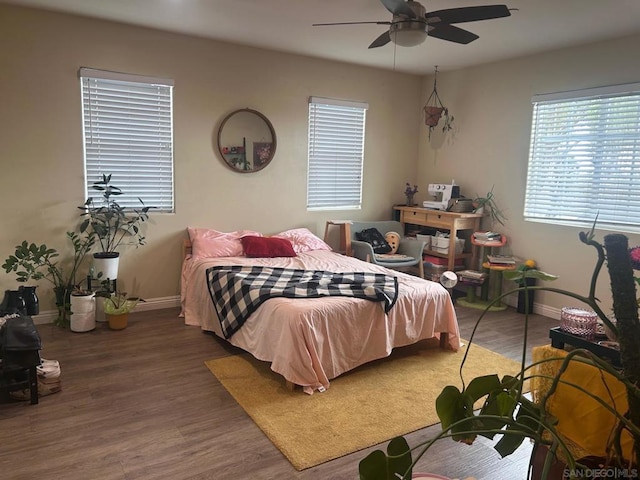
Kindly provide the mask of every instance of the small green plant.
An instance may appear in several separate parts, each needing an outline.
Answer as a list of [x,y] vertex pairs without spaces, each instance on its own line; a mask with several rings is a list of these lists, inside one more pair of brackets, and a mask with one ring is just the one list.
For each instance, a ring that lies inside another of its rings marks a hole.
[[497,205],[493,191],[493,185],[491,189],[484,197],[476,195],[473,201],[474,213],[478,213],[482,212],[488,214],[491,224],[499,223],[501,225],[505,225],[507,219],[502,210]]
[[127,292],[116,292],[111,295],[105,297],[104,304],[104,313],[110,315],[116,315],[128,313],[140,302],[144,302],[144,300],[138,297],[128,297]]
[[138,209],[123,207],[114,199],[124,193],[119,187],[111,184],[111,174],[103,175],[102,179],[92,184],[92,190],[101,193],[101,200],[96,200],[92,197],[88,198],[83,206],[77,207],[82,211],[81,216],[85,217],[81,223],[80,228],[80,233],[91,232],[98,238],[101,251],[106,253],[115,252],[122,245],[129,244],[140,246],[145,244],[145,239],[140,230],[140,225],[149,219],[148,212],[151,207],[145,206],[143,201],[138,198],[142,208]]

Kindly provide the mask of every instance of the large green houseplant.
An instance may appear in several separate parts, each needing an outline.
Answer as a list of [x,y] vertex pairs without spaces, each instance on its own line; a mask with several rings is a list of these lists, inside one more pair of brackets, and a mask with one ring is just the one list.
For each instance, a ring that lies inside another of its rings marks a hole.
[[95,243],[95,237],[93,233],[80,234],[73,232],[66,232],[67,238],[71,241],[73,248],[73,256],[71,260],[60,260],[60,253],[55,249],[49,247],[45,244],[39,245],[25,241],[15,247],[14,255],[9,255],[2,266],[7,273],[15,272],[17,282],[26,283],[32,280],[38,281],[43,279],[52,284],[56,300],[56,305],[58,309],[58,316],[54,322],[58,326],[65,327],[69,326],[70,304],[70,294],[81,283],[77,281],[78,271],[86,255],[93,247]]
[[[568,296],[584,303],[596,312],[604,324],[619,336],[622,369],[618,370],[607,362],[584,350],[576,349],[562,358],[547,359],[543,362],[562,360],[560,370],[552,380],[552,391],[539,403],[532,402],[523,393],[524,380],[538,375],[531,372],[534,365],[526,365],[528,313],[525,317],[525,333],[523,344],[521,370],[517,376],[500,378],[496,375],[489,375],[473,379],[460,390],[454,386],[445,387],[435,402],[443,431],[432,439],[411,449],[403,437],[392,439],[386,453],[377,449],[361,461],[359,468],[361,480],[385,480],[410,479],[415,462],[439,439],[448,437],[471,445],[479,434],[489,438],[499,437],[494,447],[503,457],[513,453],[526,437],[546,447],[548,452],[540,478],[547,478],[553,457],[559,452],[568,468],[566,478],[595,478],[593,466],[580,459],[575,459],[556,428],[557,419],[550,416],[545,408],[547,397],[560,384],[565,384],[602,403],[600,399],[579,386],[564,381],[560,376],[568,367],[569,362],[579,362],[591,365],[622,382],[626,390],[629,409],[623,415],[607,405],[606,409],[617,418],[618,425],[609,441],[609,458],[598,459],[603,464],[618,471],[637,472],[640,456],[640,327],[632,264],[626,235],[614,234],[605,236],[603,245],[594,240],[594,229],[580,234],[580,241],[595,248],[598,256],[587,296],[547,286],[534,287],[524,286],[503,294],[500,298],[520,290],[544,290]],[[602,310],[595,295],[597,277],[606,261],[610,278],[614,312],[617,323],[613,323]],[[628,431],[634,442],[631,458],[622,458],[619,438]],[[511,279],[542,278],[536,270],[510,272]],[[485,314],[486,310],[481,315],[474,329],[474,334]],[[483,402],[478,414],[474,409],[479,400]],[[418,452],[413,460],[411,452]]]
[[82,206],[78,207],[81,211],[82,220],[80,227],[80,233],[91,232],[97,237],[100,251],[93,254],[95,259],[116,259],[114,268],[101,265],[95,270],[103,273],[103,278],[117,279],[117,260],[119,256],[118,249],[125,245],[131,245],[140,246],[146,243],[140,227],[149,218],[148,213],[151,207],[145,206],[143,201],[138,197],[141,208],[127,208],[120,205],[116,199],[123,194],[121,188],[112,184],[112,175],[103,174],[101,180],[94,182],[91,188],[99,194],[99,198],[89,197]]

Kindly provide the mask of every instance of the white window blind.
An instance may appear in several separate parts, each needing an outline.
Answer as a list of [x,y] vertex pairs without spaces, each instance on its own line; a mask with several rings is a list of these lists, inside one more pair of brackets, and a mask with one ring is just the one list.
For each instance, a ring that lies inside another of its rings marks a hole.
[[364,141],[367,104],[315,97],[311,97],[309,104],[309,133],[307,199],[307,210],[356,209],[361,207]]
[[122,189],[124,195],[118,196],[118,203],[125,207],[140,207],[139,197],[148,206],[154,207],[153,212],[174,212],[172,95],[173,81],[169,80],[82,68],[80,72],[82,95],[85,168],[85,185],[87,197],[97,195],[90,187],[96,181],[101,179],[103,174],[112,174],[112,183]]
[[591,227],[598,213],[597,227],[629,232],[640,232],[640,83],[537,96],[533,97],[533,118],[524,214],[526,220],[577,226]]

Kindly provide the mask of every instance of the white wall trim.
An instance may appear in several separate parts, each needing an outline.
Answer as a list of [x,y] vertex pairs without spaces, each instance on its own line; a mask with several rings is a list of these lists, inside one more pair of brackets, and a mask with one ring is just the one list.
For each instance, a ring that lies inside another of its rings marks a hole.
[[[139,302],[133,311],[138,312],[155,310],[178,307],[180,306],[180,296],[173,296],[169,297],[160,297],[146,300],[145,302]],[[53,323],[57,316],[58,315],[57,310],[47,310],[49,311],[44,311],[38,315],[31,317],[36,325]]]
[[[550,318],[555,319],[559,321],[561,317],[561,310],[562,309],[534,302],[533,313]],[[510,306],[516,308],[517,306],[517,295],[513,294],[515,295],[510,295],[504,298],[505,303]]]
[[[160,297],[152,299],[139,303],[134,309],[138,312],[180,307],[180,296],[173,296],[169,297]],[[560,308],[552,307],[538,303],[534,303],[534,313],[540,315],[554,319],[560,320],[561,312]],[[33,317],[35,325],[52,323],[57,317],[57,310],[45,311],[38,315]],[[504,298],[506,304],[515,308],[517,305],[517,296],[511,295]]]

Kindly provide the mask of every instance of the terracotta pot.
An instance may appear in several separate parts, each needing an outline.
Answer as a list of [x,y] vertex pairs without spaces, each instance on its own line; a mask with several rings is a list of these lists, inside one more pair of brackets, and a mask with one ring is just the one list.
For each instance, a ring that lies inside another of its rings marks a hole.
[[112,315],[108,314],[106,315],[108,323],[110,329],[117,330],[126,329],[128,322],[128,317],[129,313],[124,313],[122,314]]
[[429,106],[424,106],[425,118],[425,125],[432,127],[438,126],[437,125],[445,108],[441,107]]

